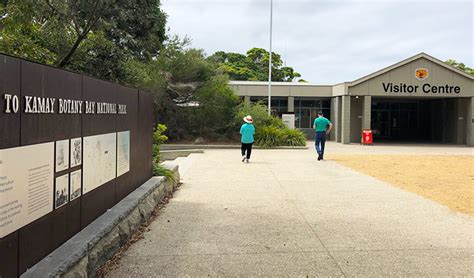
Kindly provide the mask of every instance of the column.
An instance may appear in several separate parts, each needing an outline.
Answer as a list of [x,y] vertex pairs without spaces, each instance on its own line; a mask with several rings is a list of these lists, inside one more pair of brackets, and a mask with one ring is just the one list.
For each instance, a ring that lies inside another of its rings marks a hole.
[[448,115],[447,106],[447,102],[444,98],[442,101],[441,99],[442,105],[442,110],[440,111],[443,111],[442,116],[442,123],[441,127],[442,133],[442,137],[441,139],[442,143],[446,143],[447,139],[447,134],[446,136],[447,128],[447,119]]
[[341,120],[342,116],[342,97],[337,97],[336,100],[336,122],[333,124],[337,125],[335,126],[336,134],[336,142],[341,142],[341,130],[342,124]]
[[350,135],[351,127],[350,129],[351,119],[351,97],[346,95],[345,94],[342,98],[341,109],[342,107],[341,124],[341,140],[343,144],[349,144],[350,142],[351,133]]
[[467,122],[466,129],[466,144],[469,146],[474,147],[474,98],[471,98],[466,101],[468,102],[467,109],[467,113],[466,124]]
[[331,121],[333,125],[333,129],[331,133],[330,134],[330,140],[334,140],[334,141],[339,142],[340,140],[338,141],[338,135],[339,131],[338,127],[339,127],[338,121],[339,111],[338,113],[339,108],[338,101],[338,97],[335,97],[331,98],[331,108],[330,106],[331,112]]
[[463,142],[465,138],[464,128],[465,124],[465,120],[466,115],[464,107],[464,102],[463,104],[464,99],[456,99],[455,106],[456,123],[455,134],[455,140],[456,144],[461,144],[465,143]]
[[371,129],[371,96],[364,96],[363,103],[363,108],[362,117],[363,115],[362,124],[362,129]]
[[290,112],[295,112],[294,109],[294,97],[290,96],[288,98],[288,107],[287,111]]
[[435,103],[434,101],[430,103],[430,122],[431,126],[430,128],[431,132],[431,136],[430,139],[431,143],[435,142],[436,140],[436,135],[435,130],[437,127],[435,124],[436,121],[435,120],[436,110]]
[[250,96],[249,95],[245,95],[244,97],[244,101],[248,103],[250,103]]

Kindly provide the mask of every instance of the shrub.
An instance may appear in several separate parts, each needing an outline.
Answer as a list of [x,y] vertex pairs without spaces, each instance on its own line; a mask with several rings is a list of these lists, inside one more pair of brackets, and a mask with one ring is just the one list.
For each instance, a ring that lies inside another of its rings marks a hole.
[[280,118],[272,116],[267,119],[265,123],[268,126],[273,126],[277,128],[284,129],[288,129],[287,127]]
[[254,103],[243,102],[237,107],[237,111],[235,115],[235,119],[236,131],[243,123],[242,118],[250,114],[253,118],[256,130],[255,139],[255,144],[263,148],[270,148],[278,146],[306,146],[306,137],[300,130],[292,130],[287,127],[280,118],[269,115],[268,116],[267,107],[260,102]]
[[282,130],[277,127],[273,126],[264,126],[257,129],[256,128],[255,140],[255,144],[263,148],[271,148],[277,146],[281,146],[283,143],[283,134]]
[[158,124],[155,129],[154,133],[153,134],[153,162],[155,162],[159,163],[160,157],[159,153],[160,151],[160,145],[168,140],[167,136],[163,134],[167,129],[167,127],[166,126],[162,124]]
[[306,138],[304,134],[304,133],[299,130],[286,128],[283,134],[283,139],[285,147],[286,146],[305,146],[306,144]]
[[163,176],[175,182],[176,181],[174,176],[174,172],[160,164],[160,145],[168,140],[167,136],[163,134],[167,129],[166,125],[158,124],[153,134],[153,160],[152,171],[154,176]]
[[154,162],[153,165],[153,175],[156,176],[163,176],[170,180],[174,182],[176,182],[176,179],[172,170],[169,169],[160,164],[161,163]]
[[268,126],[270,121],[272,117],[268,114],[266,106],[259,102],[255,103],[251,103],[244,101],[238,105],[234,120],[236,126],[239,127],[243,124],[243,118],[248,115],[252,116],[254,121],[254,125],[257,127]]
[[301,131],[297,130],[292,130],[285,127],[281,128],[276,126],[264,126],[256,129],[255,140],[255,144],[263,148],[270,148],[280,146],[306,146],[306,139],[304,135]]

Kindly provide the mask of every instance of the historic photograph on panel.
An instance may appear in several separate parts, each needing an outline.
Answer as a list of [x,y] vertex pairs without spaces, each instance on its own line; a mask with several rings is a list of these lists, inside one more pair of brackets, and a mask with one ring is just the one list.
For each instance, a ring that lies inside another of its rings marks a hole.
[[97,136],[84,137],[84,147],[83,170],[83,192],[84,194],[100,186],[116,177],[116,133],[108,133],[110,134],[96,135]]
[[71,160],[70,166],[73,167],[77,166],[82,164],[82,138],[74,138],[76,139],[71,139],[71,153],[70,162]]
[[70,201],[72,201],[77,198],[81,196],[82,183],[81,182],[81,176],[82,170],[78,170],[71,173],[70,174],[70,185],[71,183],[70,190]]
[[62,140],[60,141],[56,141],[56,172],[57,172],[68,169],[69,167],[69,140]]
[[126,173],[130,170],[130,131],[125,131],[123,132],[118,132],[117,135],[117,152],[118,150],[117,157],[117,177],[122,175]]
[[56,178],[55,197],[55,208],[58,208],[68,203],[69,191],[69,174],[67,174]]

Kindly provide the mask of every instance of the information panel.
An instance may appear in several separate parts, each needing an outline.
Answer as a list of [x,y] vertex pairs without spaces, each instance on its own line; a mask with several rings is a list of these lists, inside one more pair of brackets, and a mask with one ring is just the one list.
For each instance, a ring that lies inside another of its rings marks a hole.
[[69,140],[62,140],[56,142],[56,172],[62,171],[68,169],[69,167]]
[[53,207],[54,149],[54,142],[49,143],[40,144],[8,149],[0,150],[0,239],[52,211]]
[[282,120],[285,125],[290,129],[295,129],[295,115],[293,114],[282,114]]
[[71,139],[71,153],[70,164],[71,168],[82,164],[82,138],[73,138],[75,139]]
[[72,201],[77,198],[81,196],[82,192],[82,185],[81,176],[82,170],[78,170],[73,172],[70,174],[70,201]]
[[117,152],[118,150],[117,157],[117,177],[129,172],[130,168],[130,131],[126,131],[122,132],[118,132],[117,135]]
[[91,191],[116,177],[116,133],[111,133],[107,134],[85,137],[83,139],[83,195]]
[[69,173],[64,175],[56,178],[55,195],[55,209],[56,209],[68,203],[69,199]]

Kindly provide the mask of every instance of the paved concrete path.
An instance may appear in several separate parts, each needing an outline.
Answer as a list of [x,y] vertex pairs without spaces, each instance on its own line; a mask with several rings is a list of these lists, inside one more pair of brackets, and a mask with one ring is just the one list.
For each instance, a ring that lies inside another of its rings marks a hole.
[[474,219],[466,215],[453,212],[441,205],[329,161],[317,162],[313,149],[307,150],[256,150],[250,164],[242,164],[238,150],[207,150],[203,155],[193,155],[191,167],[187,164],[182,187],[145,234],[144,239],[131,246],[122,259],[119,268],[110,273],[109,277],[147,277],[163,275],[170,276],[248,276],[252,275],[289,276],[431,276],[474,276]]

